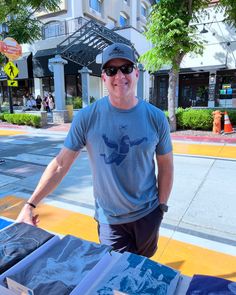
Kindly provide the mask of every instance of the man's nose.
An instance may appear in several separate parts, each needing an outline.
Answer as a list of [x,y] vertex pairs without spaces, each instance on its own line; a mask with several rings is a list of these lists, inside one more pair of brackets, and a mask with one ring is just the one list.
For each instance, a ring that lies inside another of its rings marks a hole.
[[116,77],[121,77],[125,76],[119,68],[116,75]]

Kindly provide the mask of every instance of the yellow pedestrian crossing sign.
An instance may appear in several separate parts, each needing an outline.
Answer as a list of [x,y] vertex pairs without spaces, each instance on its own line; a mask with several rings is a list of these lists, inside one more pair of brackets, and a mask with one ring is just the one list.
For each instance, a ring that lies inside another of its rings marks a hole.
[[9,87],[18,87],[18,81],[16,80],[7,80],[7,83]]
[[14,63],[9,61],[5,66],[4,69],[4,71],[8,76],[12,81],[19,73],[19,70],[15,65]]

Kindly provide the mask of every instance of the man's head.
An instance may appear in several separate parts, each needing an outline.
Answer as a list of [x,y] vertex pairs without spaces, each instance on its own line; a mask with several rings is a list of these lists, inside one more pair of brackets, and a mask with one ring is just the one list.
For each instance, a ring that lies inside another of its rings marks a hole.
[[124,44],[119,43],[115,43],[107,47],[104,51],[102,55],[102,78],[108,90],[110,98],[126,99],[130,98],[134,101],[136,101],[135,97],[135,93],[137,81],[139,76],[139,73],[135,63],[136,63],[135,53],[132,48]]
[[102,54],[102,69],[104,69],[107,63],[113,59],[124,59],[128,61],[133,64],[137,63],[136,62],[135,54],[134,49],[133,49],[127,45],[120,43],[115,43],[105,48],[105,49]]

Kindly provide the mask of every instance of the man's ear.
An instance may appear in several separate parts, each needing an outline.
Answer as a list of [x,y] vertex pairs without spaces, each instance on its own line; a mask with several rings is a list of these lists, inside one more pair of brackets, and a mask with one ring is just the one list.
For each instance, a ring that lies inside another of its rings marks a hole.
[[137,68],[135,74],[137,79],[138,77],[139,79],[139,70]]
[[106,81],[104,73],[102,73],[101,76],[102,81],[105,82]]

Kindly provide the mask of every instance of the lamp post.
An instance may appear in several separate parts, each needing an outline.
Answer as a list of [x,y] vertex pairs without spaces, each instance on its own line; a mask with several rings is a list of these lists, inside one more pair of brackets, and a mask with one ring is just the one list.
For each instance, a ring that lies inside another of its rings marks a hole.
[[[0,36],[1,34],[3,41],[6,38],[9,32],[9,28],[7,24],[8,23],[4,23],[0,24]],[[11,94],[11,89],[7,84],[7,90],[9,101],[9,108],[11,115],[13,112],[13,106]],[[7,57],[5,57],[5,61],[7,64]]]

